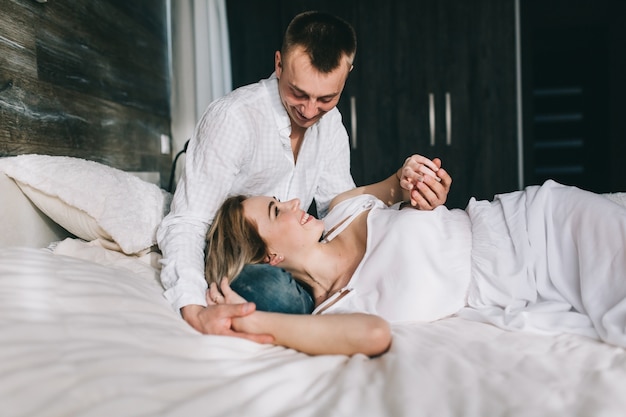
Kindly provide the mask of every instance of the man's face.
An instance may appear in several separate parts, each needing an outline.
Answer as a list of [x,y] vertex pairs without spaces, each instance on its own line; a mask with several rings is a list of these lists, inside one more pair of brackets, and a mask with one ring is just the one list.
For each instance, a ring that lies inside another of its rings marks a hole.
[[281,100],[292,122],[292,127],[298,126],[305,129],[313,125],[326,113],[331,110],[337,105],[351,66],[346,58],[332,73],[322,73],[313,67],[307,54],[301,47],[296,47],[283,56],[277,50],[275,58],[275,68],[276,74],[279,79],[278,86]]

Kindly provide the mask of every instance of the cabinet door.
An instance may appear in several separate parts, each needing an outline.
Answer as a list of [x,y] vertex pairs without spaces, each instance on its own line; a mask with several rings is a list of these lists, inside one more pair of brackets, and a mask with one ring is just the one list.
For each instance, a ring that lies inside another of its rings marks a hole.
[[[247,56],[260,48],[254,45],[273,39],[276,44],[290,19],[298,12],[309,9],[323,10],[339,15],[352,23],[357,33],[358,48],[355,63],[338,106],[352,143],[351,163],[353,176],[358,186],[385,179],[399,167],[407,156],[416,153],[432,158],[440,157],[453,178],[453,184],[448,200],[449,207],[464,207],[470,197],[492,198],[495,193],[517,189],[517,169],[514,0],[476,0],[469,2],[450,0],[398,0],[391,2],[368,0],[278,0],[254,11],[254,15],[231,15],[231,39],[235,39],[231,46],[248,52],[243,56],[232,53],[234,81],[238,79],[239,69],[249,72],[257,68]],[[260,29],[257,22],[265,19],[264,32],[250,33]],[[229,4],[240,3],[244,0],[229,0]],[[246,82],[257,81],[262,76],[256,76]],[[247,65],[237,65],[242,59]],[[265,55],[271,54],[266,47]]]
[[481,199],[491,199],[495,193],[510,191],[518,189],[518,179],[515,64],[515,12],[513,0],[484,0],[469,2],[460,2],[452,0],[437,0],[438,31],[436,37],[437,47],[433,59],[438,67],[433,83],[436,101],[436,143],[433,150],[453,177],[453,184],[448,200],[449,206],[464,207],[471,195]]
[[355,95],[358,119],[357,130],[357,148],[353,149],[352,170],[357,184],[371,182],[384,178],[397,169],[407,155],[417,153],[431,158],[440,157],[454,180],[448,199],[448,207],[464,207],[470,197],[492,198],[495,193],[514,190],[518,187],[515,70],[515,13],[513,0],[478,0],[470,3],[451,0],[403,0],[388,3],[368,1],[360,2],[353,20],[360,39],[351,94]]
[[366,184],[386,178],[399,168],[407,156],[416,153],[431,157],[429,146],[429,126],[428,83],[437,76],[431,61],[433,53],[433,34],[436,30],[436,22],[422,17],[423,13],[431,16],[435,2],[413,1],[382,2],[378,1],[360,1],[354,17],[354,23],[358,38],[358,50],[350,87],[358,118],[356,147],[352,152],[352,172],[357,184]]

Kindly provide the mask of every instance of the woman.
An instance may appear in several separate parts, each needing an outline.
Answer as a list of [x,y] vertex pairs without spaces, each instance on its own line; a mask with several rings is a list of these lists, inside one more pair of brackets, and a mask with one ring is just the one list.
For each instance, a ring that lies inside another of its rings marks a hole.
[[[210,302],[236,302],[237,298],[224,281],[220,287],[225,299],[220,296],[215,283],[222,277],[236,276],[225,265],[220,254],[231,253],[247,262],[263,262],[281,266],[311,288],[317,308],[313,315],[299,319],[268,313],[234,322],[233,327],[273,335],[276,343],[311,353],[365,353],[371,355],[382,353],[389,345],[391,336],[386,322],[417,320],[431,321],[454,314],[490,322],[505,328],[557,332],[567,331],[597,338],[626,347],[626,209],[601,196],[550,181],[521,191],[497,196],[493,202],[471,200],[465,210],[440,208],[426,212],[394,206],[407,194],[397,178],[411,170],[419,174],[421,170],[406,166],[398,173],[379,183],[352,190],[336,197],[324,222],[313,218],[298,208],[297,201],[280,202],[270,197],[234,198],[226,202],[210,234],[207,256],[207,278],[211,284]],[[447,175],[443,169],[422,178],[427,182]],[[291,327],[282,327],[282,320],[290,320]],[[237,225],[247,232],[234,234]]]

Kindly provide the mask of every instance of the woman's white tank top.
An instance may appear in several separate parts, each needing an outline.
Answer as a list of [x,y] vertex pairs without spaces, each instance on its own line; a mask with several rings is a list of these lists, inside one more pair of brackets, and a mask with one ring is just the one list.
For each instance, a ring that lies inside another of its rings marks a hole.
[[328,233],[323,240],[330,241],[340,233],[363,211],[369,210],[366,253],[346,287],[316,308],[313,314],[360,312],[376,314],[391,322],[410,321],[431,321],[453,314],[465,305],[467,289],[470,281],[471,237],[471,223],[465,211],[457,209],[449,210],[443,206],[431,211],[422,211],[409,208],[400,210],[397,206],[388,207],[374,196],[361,195],[339,203],[324,219]]

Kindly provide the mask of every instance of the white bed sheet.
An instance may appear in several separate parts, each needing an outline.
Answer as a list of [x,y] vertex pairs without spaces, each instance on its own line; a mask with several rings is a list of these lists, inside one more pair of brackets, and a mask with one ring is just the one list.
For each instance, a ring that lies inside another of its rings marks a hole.
[[503,331],[490,325],[451,318],[437,322],[394,325],[392,350],[380,357],[308,356],[292,350],[228,337],[200,335],[183,322],[162,296],[155,259],[128,257],[70,239],[57,247],[57,255],[42,249],[12,248],[0,250],[0,400],[2,416],[263,416],[623,416],[626,409],[626,351],[579,336],[563,335],[556,337]]

